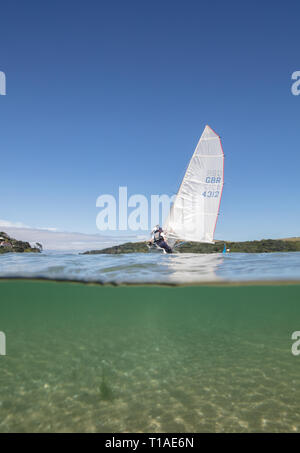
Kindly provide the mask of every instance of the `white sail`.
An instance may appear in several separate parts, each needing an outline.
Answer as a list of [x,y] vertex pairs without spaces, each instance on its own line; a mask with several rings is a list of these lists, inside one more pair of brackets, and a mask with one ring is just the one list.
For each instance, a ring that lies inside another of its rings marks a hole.
[[220,138],[209,126],[206,126],[194,152],[174,202],[171,208],[170,213],[163,228],[169,240],[173,240],[178,239],[186,241],[192,241],[212,243],[214,239],[214,234],[218,216],[223,187],[224,177],[224,155]]

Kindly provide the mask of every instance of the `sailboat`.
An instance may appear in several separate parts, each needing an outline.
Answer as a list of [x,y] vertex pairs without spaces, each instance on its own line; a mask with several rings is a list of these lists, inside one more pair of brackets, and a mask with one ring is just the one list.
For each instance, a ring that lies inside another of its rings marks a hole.
[[177,241],[192,241],[208,243],[214,243],[214,235],[218,218],[224,182],[224,154],[220,137],[211,127],[207,125],[204,130],[200,138],[189,164],[174,201],[171,207],[170,212],[163,226],[163,230],[169,245],[173,247]]

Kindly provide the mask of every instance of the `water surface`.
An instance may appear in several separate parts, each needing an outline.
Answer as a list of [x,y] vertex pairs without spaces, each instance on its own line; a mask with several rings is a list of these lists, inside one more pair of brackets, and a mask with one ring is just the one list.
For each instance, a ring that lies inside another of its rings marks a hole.
[[158,253],[140,254],[106,255],[80,255],[76,253],[66,253],[44,252],[40,254],[18,254],[12,253],[0,256],[0,277],[43,277],[53,279],[67,279],[88,281],[146,283],[152,282],[159,283],[185,283],[209,281],[286,280],[300,280],[300,252],[284,253],[270,253],[252,254],[230,253],[225,255],[219,254],[180,254],[166,255]]
[[[0,256],[0,277],[25,277],[26,280],[0,280],[0,330],[6,334],[7,356],[0,356],[0,432],[271,432],[297,432],[300,428],[300,392],[299,388],[300,358],[291,355],[292,333],[300,329],[300,253],[248,254],[182,254],[80,255],[76,253],[45,252],[41,254],[9,254]],[[30,277],[120,283],[117,287],[67,282],[31,281]],[[157,283],[183,283],[187,286],[161,287]],[[143,286],[122,286],[122,283],[139,283]],[[252,283],[266,280],[272,284],[260,285]],[[211,287],[202,283],[210,281]]]

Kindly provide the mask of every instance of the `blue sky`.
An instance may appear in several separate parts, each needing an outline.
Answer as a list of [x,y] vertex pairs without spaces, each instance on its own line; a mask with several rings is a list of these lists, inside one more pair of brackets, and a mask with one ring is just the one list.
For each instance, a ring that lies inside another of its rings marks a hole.
[[204,126],[208,124],[221,135],[225,154],[225,183],[216,237],[236,240],[299,235],[300,97],[291,95],[291,73],[300,69],[299,46],[300,3],[296,1],[277,2],[199,1],[53,1],[12,1],[1,4],[0,33],[0,70],[5,72],[7,81],[7,96],[0,96],[1,202],[0,219],[36,227],[50,227],[65,231],[96,233],[96,198],[102,194],[117,194],[119,186],[127,185],[129,194],[175,194]]

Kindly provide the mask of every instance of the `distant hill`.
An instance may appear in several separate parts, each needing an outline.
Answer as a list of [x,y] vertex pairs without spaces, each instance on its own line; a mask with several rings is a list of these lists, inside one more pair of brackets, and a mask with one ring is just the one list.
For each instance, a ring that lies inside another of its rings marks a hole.
[[[230,242],[218,241],[214,244],[201,243],[197,242],[185,242],[181,244],[179,243],[176,248],[176,252],[183,253],[221,253],[224,248],[224,244],[226,244],[226,249],[231,252],[248,253],[260,253],[283,252],[295,252],[300,251],[300,238],[293,238],[293,240],[287,239],[265,239],[258,241]],[[147,253],[149,250],[147,246],[147,242],[136,242],[134,243],[130,242],[124,244],[99,250],[95,250],[84,252],[84,254],[105,254],[140,253]]]

